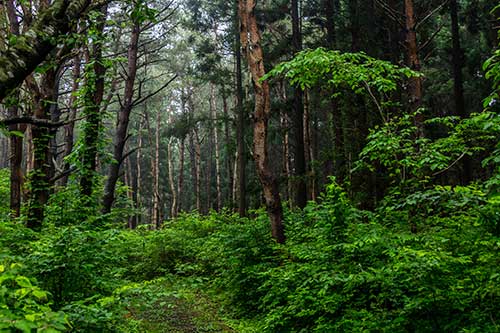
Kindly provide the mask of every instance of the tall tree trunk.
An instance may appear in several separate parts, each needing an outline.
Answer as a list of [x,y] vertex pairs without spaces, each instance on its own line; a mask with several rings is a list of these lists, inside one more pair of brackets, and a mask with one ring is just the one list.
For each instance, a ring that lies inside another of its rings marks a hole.
[[182,194],[184,190],[184,175],[185,153],[185,139],[183,136],[180,140],[179,147],[179,169],[178,186],[177,184],[178,192],[178,204],[176,208],[175,215],[174,217],[177,217],[180,211],[182,211],[183,206],[182,203]]
[[194,143],[195,171],[195,179],[196,207],[197,211],[201,213],[202,206],[201,205],[201,146],[199,138],[197,129],[195,129],[193,134],[194,138]]
[[155,141],[154,150],[154,159],[152,164],[153,182],[153,197],[152,220],[152,224],[153,228],[158,229],[161,227],[160,200],[160,192],[159,175],[160,147],[160,142],[161,120],[161,113],[162,112],[158,111],[156,121]]
[[127,140],[128,128],[130,119],[130,115],[133,107],[134,88],[137,70],[138,46],[140,31],[139,23],[135,22],[132,29],[131,37],[128,49],[128,66],[124,91],[124,101],[118,113],[113,156],[114,163],[110,163],[108,177],[105,186],[103,200],[103,213],[110,213],[115,197],[115,189],[123,159],[124,148]]
[[189,135],[189,152],[191,171],[191,185],[195,195],[194,200],[195,209],[200,213],[198,205],[199,201],[198,198],[197,185],[198,181],[197,180],[196,163],[195,148],[194,131],[192,131]]
[[[406,59],[407,66],[413,70],[417,71],[421,71],[421,64],[418,52],[419,51],[417,39],[415,9],[413,0],[404,0],[405,20],[405,37]],[[410,110],[413,114],[418,111],[422,105],[423,91],[423,83],[421,77],[411,77],[409,81],[408,91],[410,100]],[[417,128],[417,137],[424,137],[424,116],[420,113],[415,115],[414,123]]]
[[143,133],[142,135],[143,127],[143,122],[142,119],[139,123],[138,136],[138,146],[136,154],[136,166],[137,170],[136,187],[136,198],[135,207],[140,212],[136,215],[136,219],[135,226],[140,225],[141,221],[142,212],[141,211],[143,206],[142,201],[143,203],[142,196],[142,179],[143,175],[142,170],[142,165],[141,160],[142,162],[143,140]]
[[171,195],[172,196],[171,209],[171,217],[174,218],[177,214],[177,191],[176,184],[174,178],[174,165],[172,148],[173,142],[173,137],[170,137],[167,146],[168,175],[169,183]]
[[[63,157],[67,157],[72,153],[74,144],[74,134],[75,122],[77,111],[77,97],[76,95],[79,88],[79,84],[81,73],[81,58],[78,52],[73,59],[72,80],[72,92],[69,103],[70,107],[68,118],[68,122],[64,128],[64,148]],[[66,187],[68,180],[69,176],[70,164],[65,162],[64,169],[64,174],[61,180],[61,185]]]
[[361,49],[360,32],[359,6],[358,0],[349,0],[349,10],[350,22],[351,44],[351,52],[357,52]]
[[84,96],[84,113],[86,120],[83,130],[82,137],[82,151],[81,159],[82,161],[80,185],[80,191],[83,198],[83,205],[88,207],[91,203],[90,198],[93,192],[96,171],[100,137],[102,116],[100,112],[100,108],[103,101],[105,85],[105,75],[106,69],[103,63],[103,44],[102,42],[107,13],[107,6],[103,6],[101,10],[101,14],[97,20],[96,25],[96,37],[93,41],[91,58],[93,62],[92,68],[88,67],[85,69],[93,73],[87,76],[92,79],[87,80],[86,85],[87,85]]
[[462,72],[464,56],[461,46],[458,17],[458,7],[457,0],[450,0],[449,6],[450,6],[451,25],[452,39],[452,58],[454,82],[454,89],[455,105],[456,113],[459,117],[464,118],[467,116],[465,108],[464,94],[463,83],[463,76]]
[[245,143],[244,139],[245,129],[245,110],[243,104],[242,63],[241,46],[240,21],[238,1],[235,1],[235,11],[234,15],[235,25],[235,50],[236,72],[236,100],[237,122],[237,152],[238,160],[237,158],[238,168],[238,188],[239,192],[238,201],[238,211],[240,216],[243,217],[246,215],[247,206],[246,191],[246,174]]
[[286,239],[283,221],[283,213],[278,183],[269,165],[267,141],[268,131],[268,124],[271,112],[269,83],[267,81],[261,82],[261,78],[265,75],[265,71],[263,53],[261,46],[261,38],[255,14],[255,10],[256,4],[255,0],[240,0],[239,5],[241,24],[241,37],[242,45],[245,50],[251,73],[255,92],[254,131],[254,138],[253,142],[254,156],[258,174],[262,185],[268,213],[271,223],[272,236],[279,243],[284,243]]
[[324,4],[323,5],[326,17],[326,46],[331,49],[334,49],[336,45],[335,16],[336,12],[335,9],[335,5],[334,0],[323,0]]
[[314,171],[312,167],[314,159],[313,146],[311,131],[311,123],[312,125],[310,110],[309,100],[309,96],[308,91],[305,91],[304,96],[304,116],[303,120],[304,126],[304,153],[306,158],[307,172],[308,178],[307,176],[309,190],[307,192],[308,196],[308,200],[315,200],[315,180]]
[[[463,119],[468,116],[466,111],[465,104],[463,81],[463,75],[462,70],[464,62],[464,53],[461,47],[461,41],[459,28],[458,9],[458,5],[457,0],[450,0],[449,6],[450,6],[452,41],[452,61],[453,67],[454,89],[455,111],[457,116]],[[470,182],[472,175],[472,170],[471,161],[469,156],[465,156],[462,163],[463,168],[462,173],[462,183],[466,184]]]
[[[33,146],[33,170],[28,174],[29,190],[27,194],[26,212],[27,226],[32,229],[37,230],[41,229],[44,216],[45,206],[49,199],[50,187],[51,162],[50,151],[50,142],[53,134],[48,127],[39,125],[33,125],[31,129]],[[35,98],[36,102],[35,105],[34,118],[42,120],[50,120],[53,108],[57,106],[57,101],[58,89],[57,85],[56,70],[52,68],[42,75],[42,80],[39,92]]]
[[217,109],[215,89],[215,86],[212,82],[211,87],[210,105],[212,122],[213,134],[213,140],[215,152],[215,157],[216,179],[216,192],[217,198],[216,207],[216,211],[219,211],[222,207],[222,201],[221,178],[220,153],[219,144],[218,130]]
[[[17,135],[12,135],[9,137],[10,149],[10,155],[9,159],[10,169],[10,208],[12,213],[12,217],[18,217],[20,216],[22,197],[22,188],[24,181],[24,177],[22,169],[23,151],[23,138]],[[8,117],[18,117],[18,106],[13,106],[8,108]],[[22,127],[18,124],[9,126],[9,131],[20,131]]]
[[232,162],[231,135],[230,137],[231,129],[231,119],[230,121],[228,106],[226,93],[223,86],[222,93],[224,120],[225,151],[226,152],[225,165],[227,176],[228,183],[227,188],[227,195],[226,200],[230,207],[233,207],[233,203],[231,199],[231,193],[233,186],[234,179],[233,176],[232,169],[233,160]]
[[[22,188],[24,180],[24,177],[22,169],[23,147],[23,138],[18,135],[11,135],[9,138],[10,148],[9,150],[10,154],[9,158],[10,172],[10,208],[12,213],[12,217],[19,217],[20,215],[22,199]],[[20,32],[18,20],[15,7],[13,0],[8,0],[6,3],[6,10],[9,21],[9,31],[14,35],[19,35]],[[18,106],[10,106],[7,111],[8,118],[13,118],[19,116],[19,110]],[[24,131],[26,127],[19,124],[9,125],[9,131],[25,132]]]
[[212,182],[212,166],[213,144],[213,139],[212,134],[214,129],[210,127],[208,135],[206,140],[208,141],[207,154],[205,174],[205,205],[204,214],[208,214],[212,207],[212,190],[211,186]]
[[[300,87],[294,88],[293,105],[293,114],[292,118],[293,124],[294,144],[294,167],[296,183],[294,203],[297,207],[302,208],[306,207],[307,201],[306,161],[304,141],[304,115],[303,92]],[[302,47],[302,38],[300,28],[300,21],[298,0],[291,0],[292,32],[292,40],[293,48],[295,53],[301,51]]]

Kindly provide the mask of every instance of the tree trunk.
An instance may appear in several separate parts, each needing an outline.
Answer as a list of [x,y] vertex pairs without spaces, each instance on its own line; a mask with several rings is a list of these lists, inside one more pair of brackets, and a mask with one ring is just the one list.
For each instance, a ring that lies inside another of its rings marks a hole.
[[[73,63],[73,68],[72,77],[73,81],[72,86],[72,92],[69,103],[70,107],[68,118],[68,122],[64,128],[64,148],[63,157],[67,157],[72,153],[74,144],[74,135],[75,121],[77,113],[77,97],[76,95],[79,88],[79,84],[81,73],[81,56],[77,53],[74,58]],[[69,175],[70,164],[65,162],[64,171],[64,175],[61,180],[61,185],[66,186],[68,181]]]
[[59,37],[64,35],[71,31],[75,26],[74,21],[78,19],[87,9],[92,1],[88,0],[76,0],[72,1],[64,0],[54,0],[50,7],[43,10],[39,15],[28,31],[24,32],[19,40],[24,41],[10,45],[9,49],[0,53],[0,101],[2,101],[12,90],[21,85],[25,78],[33,72],[37,66],[45,60],[47,56],[59,43]]
[[[306,207],[307,201],[306,161],[304,141],[304,115],[303,92],[300,87],[294,88],[293,105],[293,114],[292,118],[293,124],[294,144],[294,174],[296,182],[295,195],[294,202],[297,207],[302,208]],[[292,43],[295,54],[296,53],[302,50],[302,40],[300,28],[300,22],[298,0],[291,0],[292,32]]]
[[[138,211],[142,210],[143,205],[142,194],[142,179],[143,175],[142,170],[142,160],[143,138],[142,132],[143,130],[143,122],[141,121],[139,122],[138,139],[138,146],[136,154],[136,165],[137,169],[136,188],[136,201],[135,206]],[[135,226],[140,225],[141,221],[142,212],[140,212],[136,215],[136,219]]]
[[[33,170],[28,174],[29,190],[27,194],[26,213],[27,227],[36,230],[41,229],[44,216],[45,206],[49,199],[50,187],[51,160],[50,155],[50,142],[53,134],[48,127],[37,125],[33,125],[31,128],[33,147]],[[52,68],[43,74],[39,92],[35,98],[35,105],[34,118],[44,120],[50,120],[53,108],[57,106],[57,99],[58,91],[56,75],[56,70]]]
[[212,122],[214,146],[215,150],[215,156],[216,178],[216,192],[217,198],[216,207],[216,211],[219,211],[222,207],[222,201],[221,178],[220,155],[218,132],[217,107],[216,102],[215,85],[211,83],[211,88],[210,105]]
[[[421,64],[418,52],[418,47],[416,27],[416,21],[413,0],[404,0],[405,18],[405,36],[406,58],[407,66],[413,70],[417,71],[421,71]],[[410,110],[412,113],[416,113],[422,105],[423,91],[422,77],[411,77],[409,81],[408,91],[410,100]],[[419,112],[415,117],[414,121],[417,128],[417,137],[424,137],[424,116]]]
[[335,5],[334,0],[323,0],[324,4],[323,5],[326,17],[326,46],[331,49],[334,49],[336,44],[335,18]]
[[199,132],[195,129],[193,135],[194,133],[194,145],[195,151],[194,149],[195,155],[194,153],[195,159],[195,177],[196,185],[195,183],[196,191],[195,189],[196,195],[196,205],[197,211],[201,213],[201,157],[201,147],[199,138],[198,133]]
[[231,135],[230,137],[231,129],[231,123],[229,115],[228,105],[227,100],[226,93],[223,86],[222,93],[224,120],[225,151],[226,153],[225,164],[227,175],[228,184],[227,187],[227,191],[226,204],[229,204],[230,207],[233,207],[233,203],[231,200],[231,193],[233,186],[234,180],[232,170],[233,160],[232,162]]
[[[23,151],[23,137],[16,135],[12,135],[8,138],[9,142],[9,151],[10,155],[8,159],[9,160],[10,174],[10,208],[13,218],[19,217],[20,215],[22,199],[22,188],[24,181],[24,177],[22,169]],[[9,32],[16,36],[20,33],[18,20],[15,6],[12,0],[6,1],[6,11],[9,22]],[[19,109],[17,105],[7,108],[7,117],[12,118],[19,116]],[[25,132],[25,126],[19,124],[9,125],[9,131]],[[16,100],[20,94],[18,92],[16,98]]]
[[161,119],[161,113],[162,112],[158,111],[156,121],[155,141],[154,152],[154,159],[152,164],[153,182],[153,203],[152,220],[152,224],[153,228],[158,229],[161,227],[160,200],[159,172],[160,150],[160,141]]
[[124,91],[124,101],[118,113],[113,156],[114,162],[110,164],[108,176],[104,190],[103,203],[103,213],[109,213],[115,199],[115,188],[118,179],[123,158],[124,149],[127,139],[130,116],[133,106],[134,88],[137,70],[138,46],[140,31],[139,23],[135,22],[132,29],[131,37],[128,49],[128,66]]
[[255,0],[240,0],[239,5],[241,24],[241,39],[243,47],[246,51],[246,55],[249,65],[252,77],[255,93],[254,128],[254,138],[253,142],[254,156],[258,174],[262,185],[268,213],[271,223],[272,236],[279,243],[284,243],[286,239],[285,236],[283,220],[283,213],[278,183],[269,166],[268,149],[267,144],[268,128],[268,124],[271,112],[269,83],[267,81],[261,82],[261,78],[265,75],[263,52],[261,46],[260,35],[255,14],[255,8],[256,4]]
[[238,157],[237,161],[238,165],[238,188],[239,192],[238,201],[238,211],[240,216],[243,217],[246,215],[247,206],[246,191],[246,167],[244,133],[245,135],[245,110],[243,106],[242,62],[241,49],[241,36],[239,27],[240,19],[238,2],[235,0],[235,12],[234,16],[235,24],[235,50],[236,72],[236,99],[237,121],[237,153]]
[[168,175],[169,183],[171,195],[172,196],[171,209],[171,216],[172,218],[176,217],[177,213],[177,191],[175,182],[174,177],[174,165],[172,149],[173,141],[173,137],[170,137],[167,146]]
[[[12,217],[19,217],[20,215],[22,198],[22,189],[24,181],[24,177],[22,169],[23,151],[23,138],[17,135],[12,135],[9,137],[10,149],[10,155],[9,159],[10,169],[10,208],[12,213]],[[17,106],[8,107],[8,117],[15,117],[19,115]],[[9,131],[21,131],[22,126],[17,124],[9,126]]]
[[[463,81],[463,75],[462,70],[464,62],[464,53],[461,47],[461,43],[459,27],[458,10],[458,5],[457,0],[450,0],[449,6],[450,7],[452,42],[452,61],[453,67],[454,89],[455,111],[457,116],[463,119],[468,116],[466,111],[465,104]],[[469,156],[465,156],[462,163],[463,168],[462,173],[462,185],[471,182],[472,172],[471,160]]]
[[97,166],[97,156],[98,156],[102,116],[100,110],[101,105],[103,101],[105,85],[105,75],[106,69],[103,63],[103,44],[102,42],[107,13],[107,6],[103,6],[101,10],[101,15],[96,23],[96,35],[93,41],[91,58],[93,62],[92,68],[87,68],[92,74],[88,75],[89,78],[85,84],[87,85],[84,97],[84,113],[86,120],[83,130],[82,137],[82,154],[81,159],[82,161],[80,185],[80,191],[83,198],[83,205],[89,207],[91,203],[90,197],[92,196]]
[[183,206],[182,203],[182,194],[184,190],[184,175],[185,153],[185,139],[184,137],[180,139],[179,156],[179,168],[178,189],[178,204],[176,208],[175,215],[174,217],[177,217],[180,211],[182,211]]
[[212,193],[211,189],[212,171],[212,161],[213,149],[212,134],[214,129],[210,127],[207,139],[208,143],[207,152],[206,166],[205,173],[205,206],[204,213],[207,214],[209,213],[212,207]]

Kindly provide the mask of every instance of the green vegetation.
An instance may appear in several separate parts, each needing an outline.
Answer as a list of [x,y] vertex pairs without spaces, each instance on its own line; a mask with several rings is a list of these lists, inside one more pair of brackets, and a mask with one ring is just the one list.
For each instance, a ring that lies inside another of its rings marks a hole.
[[[312,202],[302,211],[286,211],[287,245],[279,245],[271,240],[267,216],[263,211],[254,211],[251,218],[241,218],[229,213],[213,213],[208,216],[184,215],[165,224],[162,230],[118,230],[109,225],[96,225],[94,221],[77,221],[72,225],[47,224],[41,233],[34,233],[19,224],[2,223],[0,241],[2,250],[1,281],[2,323],[28,333],[33,326],[44,332],[70,331],[77,332],[252,332],[497,332],[500,309],[500,276],[499,271],[500,230],[499,201],[488,197],[486,189],[480,185],[454,188],[439,186],[409,195],[400,200],[389,199],[374,212],[362,211],[354,207],[334,180],[317,203]],[[409,224],[415,224],[419,232],[413,233]]]

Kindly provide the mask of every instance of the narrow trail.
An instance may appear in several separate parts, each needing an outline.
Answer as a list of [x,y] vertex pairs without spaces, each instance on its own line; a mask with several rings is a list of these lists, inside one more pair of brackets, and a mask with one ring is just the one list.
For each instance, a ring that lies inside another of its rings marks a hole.
[[134,305],[127,308],[130,313],[126,316],[136,321],[138,326],[138,331],[156,333],[164,332],[179,333],[218,332],[237,332],[229,327],[224,318],[221,318],[220,307],[198,289],[181,280],[181,283],[163,283],[151,286],[149,292],[139,294],[134,296]]

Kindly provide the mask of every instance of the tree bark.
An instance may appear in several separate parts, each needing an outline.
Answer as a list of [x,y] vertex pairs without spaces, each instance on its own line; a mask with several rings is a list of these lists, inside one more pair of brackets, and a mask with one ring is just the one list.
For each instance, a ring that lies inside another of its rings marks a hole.
[[174,217],[177,217],[180,211],[182,211],[183,206],[182,203],[182,196],[184,189],[184,175],[185,153],[185,139],[184,137],[180,139],[179,148],[179,175],[177,189],[178,187],[177,193],[178,191],[178,205],[177,205]]
[[[33,146],[33,169],[28,175],[29,189],[27,193],[26,212],[26,227],[36,230],[41,229],[44,216],[45,206],[49,199],[51,166],[50,143],[53,134],[49,128],[39,125],[32,125],[31,129]],[[51,67],[43,76],[39,91],[35,99],[35,105],[34,118],[44,120],[50,120],[53,109],[57,104],[58,87],[57,85],[56,70]]]
[[167,146],[168,175],[170,190],[172,198],[171,207],[171,217],[174,218],[177,214],[177,191],[176,184],[174,178],[174,165],[172,148],[173,142],[173,137],[170,137]]
[[153,203],[152,220],[152,224],[153,228],[158,229],[161,227],[160,200],[159,170],[160,152],[160,141],[161,119],[161,113],[162,112],[158,111],[156,121],[155,141],[154,152],[154,159],[152,164],[153,182]]
[[93,63],[92,68],[86,68],[94,73],[89,75],[90,79],[85,83],[87,85],[84,97],[84,114],[86,117],[86,122],[83,129],[82,138],[82,156],[81,154],[82,166],[80,184],[80,191],[83,198],[83,205],[88,207],[90,204],[90,198],[93,192],[99,147],[102,117],[100,110],[104,95],[106,67],[103,64],[103,56],[102,41],[107,13],[107,6],[101,7],[101,15],[96,23],[96,28],[97,34],[93,43],[91,56]]
[[211,118],[213,131],[213,135],[215,154],[216,181],[216,196],[217,194],[216,203],[216,211],[219,211],[222,207],[222,201],[221,178],[220,151],[219,146],[219,141],[217,121],[217,110],[215,88],[215,86],[212,82],[211,87],[210,105],[211,113]]
[[[416,27],[417,22],[416,21],[414,5],[413,0],[404,0],[405,20],[405,37],[406,59],[407,66],[413,70],[417,71],[421,71],[421,64],[418,52],[418,45]],[[410,112],[415,113],[422,107],[423,89],[423,83],[421,77],[411,77],[409,81],[408,91],[410,100]],[[423,114],[419,113],[415,115],[414,121],[417,128],[417,137],[424,137],[424,119]]]
[[247,206],[246,191],[246,167],[244,134],[245,132],[245,110],[243,106],[242,62],[241,47],[241,36],[239,27],[240,23],[239,10],[238,2],[235,0],[235,13],[234,17],[235,23],[235,50],[236,72],[236,100],[237,122],[237,152],[238,160],[237,158],[238,172],[238,211],[240,216],[243,217],[246,215]]
[[73,30],[75,26],[74,21],[78,19],[89,7],[92,2],[91,0],[54,0],[51,6],[42,11],[36,20],[28,30],[19,36],[18,41],[14,43],[6,50],[0,53],[0,101],[8,95],[12,90],[21,85],[25,78],[34,71],[37,66],[46,59],[47,55],[56,47],[60,37]]
[[228,182],[227,189],[226,203],[233,207],[233,203],[231,199],[231,195],[234,181],[232,170],[233,160],[232,162],[231,135],[230,137],[231,129],[231,121],[229,115],[228,105],[227,100],[226,93],[223,86],[222,93],[223,106],[224,120],[224,125],[225,147],[225,154],[226,152],[225,165],[227,174],[227,178]]
[[195,129],[193,133],[194,142],[194,146],[195,168],[195,183],[196,203],[196,207],[197,211],[201,213],[201,157],[201,147],[197,129]]
[[[16,135],[11,135],[9,138],[9,144],[10,187],[10,209],[12,213],[12,217],[16,218],[20,216],[22,199],[22,188],[24,181],[24,177],[22,169],[23,147],[23,137]],[[19,35],[19,25],[14,4],[12,0],[6,1],[6,10],[9,21],[9,29],[11,34]],[[19,110],[18,106],[10,106],[7,111],[8,118],[13,118],[19,116]],[[25,132],[25,126],[18,124],[14,124],[9,126],[9,131]]]
[[132,30],[131,37],[128,49],[128,67],[126,77],[124,92],[124,101],[118,113],[113,156],[114,162],[110,164],[107,180],[105,186],[103,200],[103,213],[109,213],[115,199],[115,188],[118,179],[123,158],[124,149],[127,139],[130,116],[133,106],[134,88],[137,71],[138,45],[140,33],[140,26],[138,22],[134,22]]
[[326,46],[331,49],[334,49],[336,44],[335,18],[335,5],[334,0],[323,0],[324,4],[323,5],[326,17]]
[[256,4],[255,0],[240,0],[239,5],[239,10],[241,21],[241,38],[243,49],[246,50],[246,57],[248,61],[251,73],[255,94],[254,125],[254,138],[253,142],[254,156],[258,174],[262,185],[267,209],[271,224],[272,236],[279,243],[284,243],[286,239],[283,221],[283,213],[278,183],[275,176],[272,172],[269,163],[267,142],[268,130],[268,124],[271,113],[270,96],[270,91],[268,81],[261,82],[261,78],[265,75],[263,52],[261,46],[261,38],[255,14],[255,10]]
[[[68,124],[65,125],[64,130],[64,148],[63,157],[67,157],[72,153],[74,144],[74,135],[75,121],[77,113],[77,97],[76,95],[79,88],[79,84],[81,73],[81,58],[79,53],[77,53],[74,58],[73,62],[72,77],[73,81],[72,86],[72,92],[69,103],[70,107],[68,118]],[[70,163],[65,163],[64,170],[65,174],[61,180],[61,185],[66,187],[69,177],[68,173],[70,168]]]
[[[293,114],[292,118],[293,124],[294,144],[294,174],[296,182],[294,203],[297,207],[302,208],[306,207],[307,201],[306,161],[304,141],[304,115],[303,92],[300,87],[294,87],[293,106]],[[300,28],[300,22],[298,0],[291,0],[292,32],[292,45],[295,53],[301,51],[302,47],[302,38]]]

